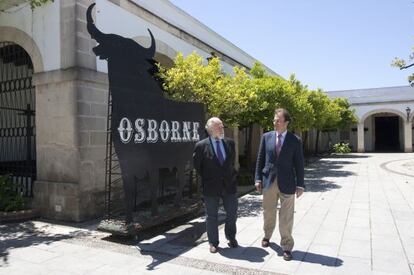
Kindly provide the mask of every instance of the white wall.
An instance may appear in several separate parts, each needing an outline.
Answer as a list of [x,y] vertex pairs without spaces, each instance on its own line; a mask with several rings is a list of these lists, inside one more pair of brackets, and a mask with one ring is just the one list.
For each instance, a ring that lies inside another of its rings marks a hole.
[[339,142],[339,132],[337,131],[330,131],[329,133],[327,132],[321,132],[320,136],[319,147],[320,151],[326,151],[330,149],[333,145]]
[[[130,0],[136,3],[148,10],[159,16],[171,24],[178,27],[183,30],[215,48],[228,56],[249,67],[252,67],[256,60],[251,56],[209,28],[193,17],[174,5],[169,0]],[[277,74],[269,68],[265,67],[269,74]]]
[[[32,11],[30,5],[24,4],[18,6],[18,7],[7,10],[7,12],[0,12],[0,27],[11,27],[16,28],[24,32],[33,39],[41,54],[43,59],[44,70],[46,71],[59,69],[61,64],[60,59],[60,1],[55,1]],[[0,41],[2,40],[0,36]]]
[[405,122],[400,118],[399,119],[399,138],[400,150],[403,151],[404,151],[404,126]]
[[332,98],[341,97],[347,98],[351,104],[351,107],[355,109],[356,114],[359,119],[367,117],[367,114],[378,112],[394,111],[395,114],[398,114],[405,118],[406,116],[406,108],[409,107],[414,111],[414,88],[410,86],[402,86],[398,87],[392,87],[378,88],[354,90],[332,91],[327,92],[328,96]]
[[[61,64],[60,39],[60,7],[61,1],[56,0],[52,3],[49,3],[32,11],[27,3],[0,13],[0,26],[14,27],[24,32],[33,39],[39,49],[43,59],[44,71],[59,69]],[[97,26],[104,32],[111,33],[115,33],[127,37],[134,38],[140,36],[150,37],[146,28],[151,29],[156,39],[163,41],[176,51],[187,55],[195,51],[205,58],[210,57],[210,54],[174,36],[139,17],[106,0],[97,0],[96,13]],[[252,57],[180,9],[176,7],[168,1],[162,0],[132,0],[146,9],[156,14],[168,22],[187,32],[241,63],[251,67],[256,60]],[[97,60],[98,71],[107,72],[106,61]],[[232,73],[232,66],[222,61],[223,70],[228,73]],[[275,74],[273,71],[266,67],[269,73]]]
[[[210,54],[184,41],[160,28],[141,18],[106,0],[97,0],[96,26],[104,33],[115,33],[122,36],[132,38],[143,36],[150,38],[147,28],[151,30],[156,40],[159,40],[167,44],[177,52],[182,52],[185,56],[190,54],[195,51],[204,58],[210,57]],[[206,34],[202,27],[198,26],[196,29],[195,19],[183,15],[179,16],[181,24],[174,24],[187,31],[188,27],[194,27],[191,33],[196,37],[204,41],[207,40],[210,45],[217,47],[216,43],[225,45],[227,43],[224,39],[220,40],[210,34],[210,36],[204,37]],[[167,16],[170,20],[172,15],[165,12],[166,10],[170,11],[174,11],[174,14],[180,14],[170,7],[170,4],[158,0],[153,2],[149,6],[148,1],[137,1],[145,7],[151,6],[152,10],[162,16]],[[97,70],[103,72],[107,72],[107,61],[97,59]],[[232,66],[224,62],[221,62],[223,70],[227,73],[232,73]],[[239,52],[235,59],[243,63],[246,63],[246,57]],[[122,20],[113,20],[113,18],[122,18]],[[150,46],[148,44],[142,46]],[[249,65],[254,63],[250,62]],[[227,54],[224,50],[223,52]]]
[[357,125],[355,124],[350,127],[350,145],[352,149],[352,150],[356,152],[357,150],[357,131],[353,131],[352,129],[357,129]]
[[364,127],[369,129],[366,132],[365,129],[364,130],[364,137],[365,151],[371,152],[369,151],[374,151],[374,140],[375,132],[374,125],[375,125],[374,121],[373,116],[371,116],[364,120]]

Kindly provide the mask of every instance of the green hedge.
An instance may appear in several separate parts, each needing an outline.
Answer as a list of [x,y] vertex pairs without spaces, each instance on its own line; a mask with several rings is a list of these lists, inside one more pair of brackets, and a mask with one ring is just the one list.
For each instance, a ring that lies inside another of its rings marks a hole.
[[333,146],[333,150],[335,153],[339,153],[343,154],[350,153],[351,151],[351,150],[348,143],[345,143],[341,142],[339,143],[338,143],[334,145]]
[[23,210],[25,207],[25,201],[24,199],[17,191],[9,176],[0,176],[0,211],[7,211],[5,212]]

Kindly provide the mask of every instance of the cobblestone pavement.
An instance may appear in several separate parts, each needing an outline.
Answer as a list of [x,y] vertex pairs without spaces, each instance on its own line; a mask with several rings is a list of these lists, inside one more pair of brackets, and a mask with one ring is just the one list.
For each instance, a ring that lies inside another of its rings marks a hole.
[[249,194],[239,199],[238,240],[241,247],[234,249],[227,248],[224,238],[223,226],[220,226],[221,250],[216,254],[209,253],[203,218],[195,219],[154,237],[144,240],[117,240],[104,233],[95,231],[96,223],[71,226],[53,224],[42,221],[34,221],[17,224],[0,225],[0,274],[201,274],[229,273],[234,274],[412,274],[414,270],[414,154],[354,154],[324,158],[308,167],[306,173],[307,192],[296,203],[294,232],[295,244],[292,261],[286,262],[282,259],[278,233],[275,232],[270,248],[261,248],[262,228],[261,195],[257,193]]

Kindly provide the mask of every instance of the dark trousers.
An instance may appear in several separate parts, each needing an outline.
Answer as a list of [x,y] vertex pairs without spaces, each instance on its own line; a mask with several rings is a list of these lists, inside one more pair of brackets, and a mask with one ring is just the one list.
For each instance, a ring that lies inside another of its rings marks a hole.
[[236,225],[238,204],[237,193],[233,194],[224,194],[221,196],[204,196],[205,205],[206,211],[206,227],[209,243],[217,247],[219,243],[218,222],[219,199],[222,198],[224,208],[226,213],[225,226],[225,235],[228,240],[234,240],[236,233]]

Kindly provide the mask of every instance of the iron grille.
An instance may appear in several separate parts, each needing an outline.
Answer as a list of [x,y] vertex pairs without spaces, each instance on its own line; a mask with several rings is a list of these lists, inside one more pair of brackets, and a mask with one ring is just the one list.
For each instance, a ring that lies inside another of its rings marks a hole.
[[0,175],[10,175],[11,180],[15,183],[16,189],[22,196],[29,197],[33,197],[33,184],[36,178],[36,156],[35,137],[36,133],[35,122],[35,88],[32,83],[33,69],[33,65],[30,57],[24,49],[18,45],[10,42],[0,42]]

